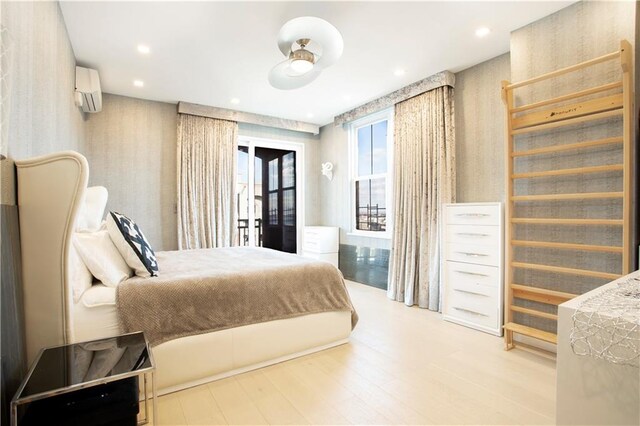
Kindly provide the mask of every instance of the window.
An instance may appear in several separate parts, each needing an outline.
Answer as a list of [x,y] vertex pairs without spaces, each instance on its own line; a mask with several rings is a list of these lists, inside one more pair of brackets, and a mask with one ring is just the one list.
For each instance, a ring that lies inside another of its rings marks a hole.
[[353,223],[353,233],[381,237],[389,237],[391,229],[390,216],[392,181],[391,177],[392,161],[392,140],[393,136],[392,121],[392,109],[384,111],[357,121],[351,125],[350,138],[351,170],[351,186],[352,198],[351,207]]

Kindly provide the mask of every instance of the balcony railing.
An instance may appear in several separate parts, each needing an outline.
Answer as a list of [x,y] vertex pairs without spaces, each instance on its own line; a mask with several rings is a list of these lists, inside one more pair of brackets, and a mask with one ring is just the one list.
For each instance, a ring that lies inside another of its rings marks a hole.
[[357,225],[355,229],[371,231],[386,231],[386,208],[377,205],[371,206],[367,205],[358,208]]
[[[238,239],[239,245],[244,246],[249,246],[249,232],[250,232],[248,219],[238,219]],[[254,228],[256,243],[257,246],[262,247],[262,219],[255,219],[255,224]]]

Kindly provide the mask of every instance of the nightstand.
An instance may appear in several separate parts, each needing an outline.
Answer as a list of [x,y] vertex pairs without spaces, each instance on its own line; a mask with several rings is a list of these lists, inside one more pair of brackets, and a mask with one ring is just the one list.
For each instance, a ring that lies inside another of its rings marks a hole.
[[[155,396],[155,366],[148,342],[142,332],[138,332],[114,337],[47,348],[41,350],[11,403],[11,422],[13,426],[34,425],[128,425],[145,424],[149,422],[149,403],[148,376],[151,376],[152,391]],[[152,405],[154,422],[157,422],[157,403],[155,398]],[[143,418],[139,421],[140,401],[143,401]]]

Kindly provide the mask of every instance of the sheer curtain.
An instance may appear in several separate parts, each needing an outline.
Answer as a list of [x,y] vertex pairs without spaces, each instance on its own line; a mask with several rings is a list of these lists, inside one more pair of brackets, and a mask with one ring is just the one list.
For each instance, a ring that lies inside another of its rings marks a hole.
[[388,297],[410,306],[415,304],[436,311],[440,309],[439,276],[440,272],[439,215],[442,203],[455,202],[455,157],[453,87],[443,86],[397,104],[395,108],[394,169],[394,224],[392,238],[392,251],[389,268]]
[[180,249],[189,249],[231,246],[236,244],[236,198],[235,194],[237,167],[236,163],[238,126],[236,122],[189,115],[179,113],[177,134],[178,222],[178,244]]

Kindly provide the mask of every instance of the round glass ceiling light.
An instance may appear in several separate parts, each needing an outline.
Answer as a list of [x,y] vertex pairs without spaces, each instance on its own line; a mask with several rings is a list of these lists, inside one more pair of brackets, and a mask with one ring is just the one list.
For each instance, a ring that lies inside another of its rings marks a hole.
[[303,59],[294,59],[293,61],[292,59],[290,66],[294,72],[295,72],[299,74],[304,74],[310,71],[313,67],[313,63],[307,60]]

